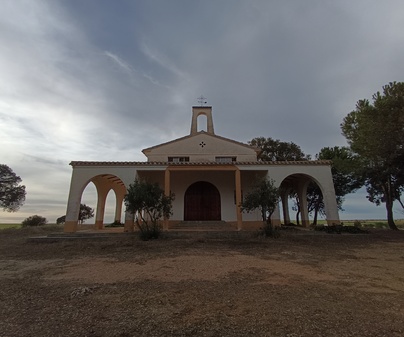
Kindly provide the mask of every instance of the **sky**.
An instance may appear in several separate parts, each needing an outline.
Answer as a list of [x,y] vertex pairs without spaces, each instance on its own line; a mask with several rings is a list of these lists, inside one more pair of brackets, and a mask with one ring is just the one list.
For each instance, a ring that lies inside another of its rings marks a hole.
[[[212,107],[216,134],[243,142],[262,136],[297,143],[304,152],[313,156],[323,147],[348,145],[339,128],[343,118],[354,109],[358,99],[369,98],[391,81],[404,81],[404,2],[400,0],[373,1],[369,0],[286,0],[113,0],[1,0],[0,27],[0,163],[8,165],[26,184],[27,196],[24,206],[16,213],[0,212],[0,223],[19,222],[33,214],[44,216],[51,222],[65,214],[72,170],[70,161],[146,161],[142,149],[189,134],[192,107],[202,94]],[[345,210],[339,215],[344,219],[384,219],[386,214],[384,206],[377,207],[366,200],[366,192],[362,190],[346,197]],[[88,186],[82,200],[95,207],[94,186]],[[397,209],[394,216],[403,218],[403,214]]]

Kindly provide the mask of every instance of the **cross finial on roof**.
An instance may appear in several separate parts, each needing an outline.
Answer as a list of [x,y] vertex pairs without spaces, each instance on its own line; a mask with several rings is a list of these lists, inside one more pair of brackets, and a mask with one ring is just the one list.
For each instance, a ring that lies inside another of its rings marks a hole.
[[197,102],[198,102],[200,106],[204,106],[204,104],[207,104],[206,97],[205,98],[202,94],[201,96],[197,98]]

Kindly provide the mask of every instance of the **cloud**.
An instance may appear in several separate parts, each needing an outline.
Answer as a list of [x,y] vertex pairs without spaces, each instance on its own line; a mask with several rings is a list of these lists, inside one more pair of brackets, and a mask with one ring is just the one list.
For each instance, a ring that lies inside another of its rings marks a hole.
[[111,59],[117,64],[124,70],[129,74],[132,74],[134,71],[130,65],[125,62],[116,55],[110,52],[106,51],[104,51],[104,54]]
[[145,55],[160,66],[165,70],[167,70],[178,77],[182,79],[187,79],[187,75],[181,70],[170,60],[165,56],[161,54],[159,54],[157,50],[152,50],[148,45],[144,44],[142,46],[142,50]]
[[[339,126],[344,116],[354,109],[357,99],[368,98],[389,81],[402,80],[404,73],[403,21],[401,15],[404,9],[402,1],[390,0],[380,3],[361,0],[356,1],[322,2],[314,0],[278,2],[260,0],[248,1],[138,1],[134,2],[82,1],[6,1],[2,3],[0,22],[0,126],[0,159],[21,175],[28,189],[27,210],[43,210],[41,202],[54,200],[55,205],[63,204],[67,198],[71,169],[67,164],[72,160],[145,160],[140,150],[189,133],[191,106],[197,103],[196,98],[203,94],[213,107],[215,130],[218,134],[244,142],[260,135],[297,143],[304,151],[313,155],[325,146],[346,145]],[[356,194],[363,204],[347,200],[347,217],[371,209],[384,214],[382,208],[374,208],[362,195]],[[54,217],[65,211],[52,206]],[[16,217],[25,216],[24,209]]]

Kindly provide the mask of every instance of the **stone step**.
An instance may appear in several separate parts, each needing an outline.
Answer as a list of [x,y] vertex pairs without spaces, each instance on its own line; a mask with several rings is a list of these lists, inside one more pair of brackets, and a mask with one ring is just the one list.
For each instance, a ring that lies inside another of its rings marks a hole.
[[65,237],[63,238],[69,237],[73,238],[80,237],[109,237],[114,236],[112,237],[133,235],[133,233],[117,232],[119,233],[109,232],[98,232],[100,233],[94,232],[77,232],[73,233],[54,233],[48,234],[48,237]]
[[50,242],[71,241],[104,241],[111,240],[111,239],[115,240],[119,238],[124,238],[122,237],[113,237],[113,238],[106,236],[101,237],[89,236],[85,237],[85,236],[78,237],[69,236],[63,237],[65,236],[57,236],[51,237],[47,236],[44,236],[40,237],[29,237],[26,242]]
[[184,221],[176,225],[170,227],[170,231],[174,230],[189,231],[225,231],[232,231],[237,230],[236,226],[233,225],[225,222],[226,221]]
[[221,240],[230,239],[247,239],[252,238],[254,233],[250,232],[246,232],[234,230],[216,231],[218,230],[208,231],[202,231],[188,230],[190,231],[182,230],[172,230],[164,232],[164,237],[168,238],[177,239],[217,239]]
[[220,221],[181,221],[180,224],[187,225],[202,225],[204,224],[209,225],[222,225],[227,224],[227,222],[222,220]]

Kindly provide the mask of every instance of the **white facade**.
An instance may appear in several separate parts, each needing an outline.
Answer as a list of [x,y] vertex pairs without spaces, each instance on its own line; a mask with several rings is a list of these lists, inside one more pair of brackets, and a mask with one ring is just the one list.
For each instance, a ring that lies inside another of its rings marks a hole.
[[[292,190],[296,190],[302,203],[302,225],[308,225],[308,216],[306,208],[306,188],[312,180],[319,186],[323,194],[328,223],[339,223],[339,218],[329,161],[265,162],[257,161],[258,149],[214,134],[212,114],[212,107],[194,107],[190,135],[143,150],[148,162],[72,162],[73,171],[66,217],[65,232],[73,232],[77,230],[78,212],[83,191],[89,182],[93,182],[97,188],[98,198],[96,217],[96,228],[102,229],[106,196],[111,189],[116,193],[116,220],[120,220],[122,204],[128,186],[136,179],[146,179],[160,184],[167,194],[171,192],[175,194],[173,205],[173,216],[165,223],[164,230],[185,220],[192,221],[222,221],[232,224],[239,230],[257,229],[262,223],[258,212],[250,214],[241,213],[239,206],[243,196],[248,193],[256,179],[266,177],[273,179],[277,187],[282,187],[283,213],[281,217],[279,210],[273,215],[273,222],[277,224],[290,222],[287,203],[287,193]],[[207,119],[207,131],[197,131],[198,115],[205,115]],[[133,231],[133,215],[125,214],[125,231]]]

